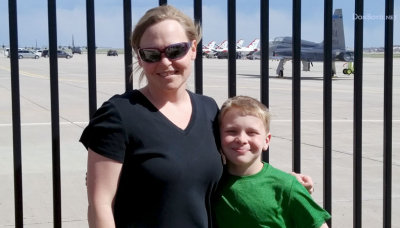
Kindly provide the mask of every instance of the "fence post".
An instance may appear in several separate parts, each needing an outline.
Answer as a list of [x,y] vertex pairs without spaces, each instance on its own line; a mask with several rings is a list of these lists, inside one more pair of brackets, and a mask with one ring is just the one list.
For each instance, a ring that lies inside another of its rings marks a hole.
[[124,28],[124,49],[125,71],[125,87],[126,91],[128,91],[133,90],[133,86],[132,81],[131,79],[133,70],[132,67],[133,59],[132,61],[133,56],[131,43],[130,42],[130,38],[132,31],[132,15],[131,4],[131,0],[124,0],[123,3]]
[[227,7],[228,9],[228,97],[232,97],[236,95],[236,0],[229,0],[227,1],[228,5]]
[[19,68],[18,51],[18,41],[17,6],[16,0],[9,0],[9,25],[10,47],[9,51],[11,71],[12,112],[13,141],[13,155],[14,177],[14,193],[15,215],[15,227],[19,228],[23,227],[23,200],[22,177],[21,147],[21,123],[20,100]]
[[86,0],[86,4],[87,36],[87,45],[88,55],[87,53],[88,61],[88,71],[89,105],[89,118],[93,116],[93,115],[97,109],[97,100],[96,89],[97,91],[96,82],[96,55],[95,32],[95,19],[94,4],[94,0]]
[[354,68],[355,72],[354,73],[354,121],[353,132],[354,130],[353,155],[353,170],[354,174],[353,187],[354,185],[353,194],[353,227],[357,228],[361,228],[362,226],[361,220],[362,216],[362,81],[363,49],[363,0],[355,0],[355,13],[358,17],[355,17],[355,29],[354,52],[354,61],[355,59]]
[[[260,39],[261,43],[260,48],[260,53],[261,58],[260,63],[260,91],[261,91],[260,95],[260,99],[263,104],[269,107],[269,0],[260,0],[260,35],[261,33]],[[269,148],[266,152],[265,150],[262,155],[265,162],[269,162]]]
[[394,0],[386,0],[385,9],[385,40],[384,63],[384,136],[383,140],[384,150],[384,163],[383,170],[384,174],[383,179],[384,180],[383,187],[383,227],[387,228],[391,228],[391,215],[392,211],[391,208],[392,204],[391,200],[392,196],[392,112],[393,112],[392,108],[393,102],[392,103],[393,85],[393,36],[394,4]]
[[[324,169],[323,174],[323,202],[325,210],[331,214],[332,214],[331,204],[332,200],[332,64],[332,16],[333,0],[325,0],[324,9],[324,65],[323,72],[324,78],[323,82],[324,86],[323,91],[323,152],[324,150],[323,159],[323,165]],[[327,223],[330,228],[331,226],[331,219]]]
[[58,70],[57,35],[56,4],[56,0],[48,0],[48,18],[49,40],[49,53],[50,75],[50,85],[51,113],[52,142],[52,165],[53,187],[53,218],[54,226],[59,228],[62,226],[61,219],[62,221],[61,210],[61,188],[60,165],[60,141],[59,106],[58,76]]
[[[199,94],[203,94],[203,62],[202,55],[203,39],[201,39],[197,41],[197,54],[195,62],[195,93]],[[201,26],[202,26],[202,0],[194,0],[194,18],[195,22]]]
[[301,91],[300,87],[301,81],[300,62],[301,48],[301,0],[293,0],[293,11],[292,22],[293,26],[292,31],[293,36],[292,43],[293,41],[292,47],[293,51],[292,52],[293,57],[292,64],[293,62],[292,75],[292,135],[293,145],[292,143],[293,161],[292,159],[293,167],[293,171],[299,173],[301,170]]

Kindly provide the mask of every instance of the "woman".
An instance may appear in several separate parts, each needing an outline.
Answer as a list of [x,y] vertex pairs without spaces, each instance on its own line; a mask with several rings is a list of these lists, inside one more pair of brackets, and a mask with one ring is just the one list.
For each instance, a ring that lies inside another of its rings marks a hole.
[[222,172],[222,164],[216,141],[217,119],[218,107],[215,101],[208,97],[191,93],[186,88],[186,82],[191,73],[192,63],[196,56],[197,43],[200,38],[199,29],[188,16],[171,6],[161,6],[149,10],[140,20],[133,31],[131,44],[138,57],[138,64],[143,70],[141,77],[145,76],[148,84],[141,89],[114,96],[99,108],[82,135],[81,141],[88,150],[88,165],[87,182],[89,207],[88,214],[90,227],[211,227],[210,201]]
[[[192,19],[173,7],[167,5],[151,9],[139,20],[132,34],[131,44],[138,58],[138,63],[142,71],[141,78],[146,77],[147,83],[143,88],[112,97],[99,108],[84,131],[80,140],[88,150],[87,188],[89,205],[88,212],[89,225],[96,228],[127,227],[212,227],[212,215],[210,202],[222,173],[222,164],[216,141],[219,137],[217,120],[218,106],[212,98],[192,93],[186,89],[186,82],[191,73],[192,63],[196,56],[197,43],[200,39],[200,28],[193,23]],[[309,179],[305,182],[312,184]]]

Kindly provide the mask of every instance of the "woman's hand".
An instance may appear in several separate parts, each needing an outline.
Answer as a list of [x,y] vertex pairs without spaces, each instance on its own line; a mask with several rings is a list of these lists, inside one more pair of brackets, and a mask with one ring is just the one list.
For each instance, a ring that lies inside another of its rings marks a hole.
[[305,187],[310,194],[312,194],[314,190],[314,185],[311,177],[306,175],[293,172],[291,172],[291,175],[295,176],[298,181]]

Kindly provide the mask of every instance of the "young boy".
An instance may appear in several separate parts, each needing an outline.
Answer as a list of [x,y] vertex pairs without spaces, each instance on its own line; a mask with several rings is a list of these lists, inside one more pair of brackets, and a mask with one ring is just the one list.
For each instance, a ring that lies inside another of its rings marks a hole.
[[313,200],[307,190],[291,175],[275,168],[261,160],[261,155],[269,146],[271,135],[269,131],[270,117],[268,109],[261,102],[246,96],[239,96],[228,99],[222,106],[219,117],[222,152],[226,161],[227,172],[221,180],[219,196],[215,206],[216,218],[219,227],[223,228],[287,227],[328,227],[325,221],[330,219],[330,215]]

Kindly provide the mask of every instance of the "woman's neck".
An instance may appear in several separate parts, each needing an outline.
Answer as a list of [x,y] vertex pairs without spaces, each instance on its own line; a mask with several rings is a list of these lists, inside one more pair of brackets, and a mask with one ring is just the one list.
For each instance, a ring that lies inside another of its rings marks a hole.
[[177,104],[182,102],[186,102],[189,97],[187,92],[184,88],[176,90],[159,90],[154,88],[154,89],[148,86],[146,86],[140,89],[140,90],[147,98],[149,100],[158,108],[162,108],[165,104],[169,103],[173,103]]

